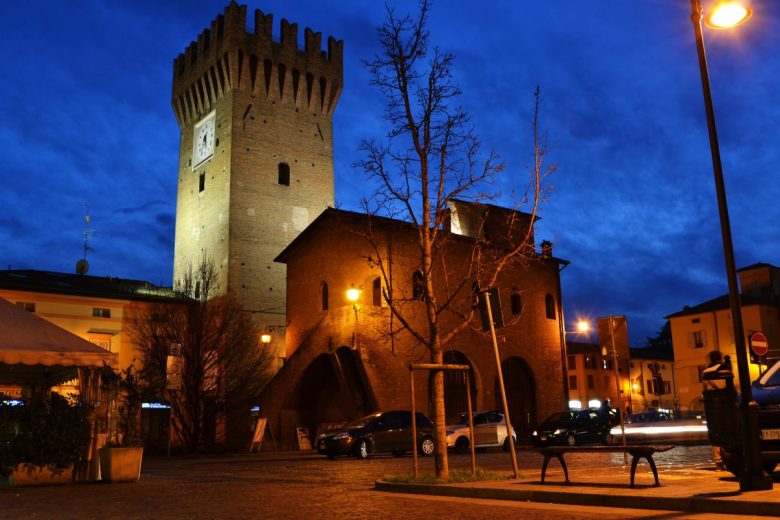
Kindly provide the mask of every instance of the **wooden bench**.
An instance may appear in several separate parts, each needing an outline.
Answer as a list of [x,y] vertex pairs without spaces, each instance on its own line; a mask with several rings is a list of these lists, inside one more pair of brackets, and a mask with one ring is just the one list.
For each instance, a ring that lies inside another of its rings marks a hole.
[[564,455],[568,453],[603,452],[629,453],[632,457],[630,477],[630,487],[634,487],[635,474],[638,461],[643,458],[647,461],[652,470],[655,481],[655,486],[660,486],[657,470],[652,457],[655,453],[667,451],[675,447],[672,445],[636,445],[616,446],[553,446],[534,448],[530,449],[544,456],[541,472],[541,483],[544,484],[546,471],[551,458],[555,457],[559,462],[563,470],[565,477],[565,482],[570,483],[567,466],[564,460]]

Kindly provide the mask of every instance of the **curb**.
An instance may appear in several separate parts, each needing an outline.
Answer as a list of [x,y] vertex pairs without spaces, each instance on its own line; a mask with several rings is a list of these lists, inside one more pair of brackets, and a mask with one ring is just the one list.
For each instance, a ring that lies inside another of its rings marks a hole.
[[776,503],[753,502],[741,500],[732,500],[721,497],[699,497],[695,496],[686,498],[634,496],[584,493],[530,489],[513,489],[458,486],[445,484],[419,484],[393,483],[378,479],[375,483],[375,490],[388,492],[468,498],[520,501],[617,508],[676,511],[692,513],[708,513],[765,516],[777,517],[778,507]]

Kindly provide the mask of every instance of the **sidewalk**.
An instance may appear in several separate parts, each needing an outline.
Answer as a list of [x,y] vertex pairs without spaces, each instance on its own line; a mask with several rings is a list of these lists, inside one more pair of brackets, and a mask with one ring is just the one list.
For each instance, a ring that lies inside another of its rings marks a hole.
[[629,486],[629,468],[569,469],[570,484],[564,483],[563,473],[554,461],[548,469],[544,485],[540,481],[540,471],[522,471],[517,480],[488,481],[452,484],[397,484],[379,480],[375,484],[375,489],[383,491],[475,498],[540,502],[545,503],[701,513],[710,513],[780,517],[780,478],[775,474],[773,491],[740,492],[738,481],[729,472],[719,472],[712,469],[659,469],[660,487],[653,486],[653,477],[646,465],[640,464],[637,470],[635,489]]

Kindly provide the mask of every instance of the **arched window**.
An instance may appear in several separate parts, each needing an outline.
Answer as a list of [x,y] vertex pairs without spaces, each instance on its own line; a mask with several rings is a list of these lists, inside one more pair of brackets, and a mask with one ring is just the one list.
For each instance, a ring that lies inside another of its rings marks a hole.
[[413,273],[412,278],[412,294],[414,299],[419,300],[423,300],[425,295],[425,285],[423,275],[421,271],[418,270]]
[[556,305],[554,297],[551,294],[547,293],[545,297],[546,318],[551,319],[556,319]]
[[329,295],[327,282],[323,282],[321,288],[321,308],[324,312],[329,309]]
[[517,288],[513,288],[510,296],[511,310],[512,314],[517,315],[521,314],[522,310],[522,301],[520,292]]
[[381,278],[377,277],[373,280],[372,289],[372,301],[373,305],[378,307],[381,306],[382,297],[382,293]]
[[290,185],[290,166],[286,163],[283,162],[278,164],[278,184],[288,186]]

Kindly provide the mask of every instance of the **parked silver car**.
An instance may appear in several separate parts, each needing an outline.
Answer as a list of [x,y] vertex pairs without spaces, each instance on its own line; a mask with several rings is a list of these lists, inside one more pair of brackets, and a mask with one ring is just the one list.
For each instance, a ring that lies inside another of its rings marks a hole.
[[[479,411],[473,413],[475,448],[502,447],[506,452],[510,449],[508,441],[506,422],[503,414],[495,411]],[[452,448],[459,453],[465,453],[469,451],[470,447],[469,422],[467,413],[463,413],[447,420],[446,432],[448,448]],[[516,443],[516,434],[513,430],[512,437]]]

